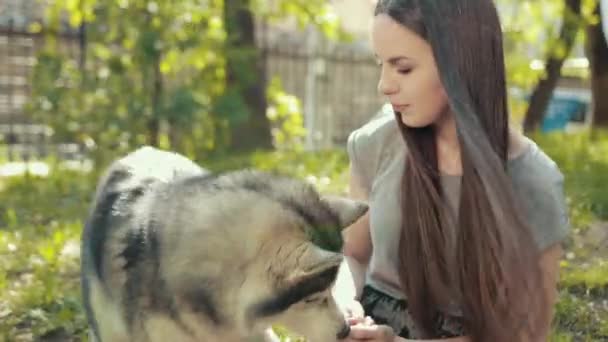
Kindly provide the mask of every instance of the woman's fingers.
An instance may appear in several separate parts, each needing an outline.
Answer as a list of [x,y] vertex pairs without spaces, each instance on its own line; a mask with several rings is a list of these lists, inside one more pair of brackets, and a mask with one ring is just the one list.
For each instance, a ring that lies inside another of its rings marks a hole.
[[383,340],[389,338],[389,339],[394,337],[394,333],[392,329],[388,326],[384,325],[376,325],[374,324],[370,325],[366,325],[360,324],[351,327],[349,338],[356,339],[366,339]]
[[350,338],[359,339],[365,339],[377,337],[378,333],[377,330],[378,329],[373,326],[372,326],[360,324],[358,325],[352,326],[351,329],[349,336]]
[[351,326],[364,323],[365,319],[364,317],[350,317],[346,319],[346,322]]
[[353,325],[359,324],[366,325],[372,325],[374,324],[374,320],[369,316],[365,316],[367,317],[351,317],[346,319],[347,323],[352,326]]

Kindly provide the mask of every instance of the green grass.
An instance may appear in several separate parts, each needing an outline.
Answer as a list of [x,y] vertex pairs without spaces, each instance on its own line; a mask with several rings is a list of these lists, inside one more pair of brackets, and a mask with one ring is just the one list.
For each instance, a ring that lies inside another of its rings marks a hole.
[[[96,174],[86,175],[73,172],[52,172],[48,178],[20,177],[0,181],[0,341],[24,341],[45,340],[78,341],[85,340],[86,324],[83,313],[79,288],[79,260],[78,249],[83,220],[87,213],[96,180]],[[608,341],[608,307],[604,306],[604,300],[608,299],[608,255],[600,253],[581,253],[590,246],[575,246],[569,242],[567,251],[574,251],[577,257],[563,262],[559,302],[556,307],[553,341]],[[571,217],[577,233],[583,234],[590,223],[598,219],[608,220],[608,191],[602,191],[608,183],[608,138],[590,145],[586,133],[572,136],[552,135],[536,137],[541,146],[559,165],[566,176],[566,187]],[[248,167],[286,174],[311,181],[323,192],[344,193],[347,179],[347,157],[343,151],[329,151],[315,154],[301,152],[295,153],[284,152],[260,153],[199,162],[213,171],[223,171],[237,168]]]
[[78,249],[81,226],[79,221],[66,222],[45,226],[24,226],[17,230],[0,231],[0,294],[0,340],[9,341],[28,341],[32,338],[56,335],[82,337],[85,329],[85,324],[79,291],[78,270]]
[[572,222],[575,227],[584,228],[592,221],[596,219],[603,220],[608,220],[608,195],[607,191],[608,181],[608,132],[598,132],[595,142],[590,143],[590,132],[584,132],[575,134],[567,134],[559,133],[538,135],[533,137],[546,153],[554,160],[565,175],[565,185]]

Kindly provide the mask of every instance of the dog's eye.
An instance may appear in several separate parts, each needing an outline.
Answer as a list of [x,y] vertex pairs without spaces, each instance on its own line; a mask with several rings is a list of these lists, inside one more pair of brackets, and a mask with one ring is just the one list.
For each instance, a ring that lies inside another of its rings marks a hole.
[[321,297],[311,297],[306,299],[305,298],[304,302],[310,304],[314,303],[318,303],[322,301],[324,299]]
[[304,301],[305,303],[310,304],[320,304],[324,305],[328,304],[328,298],[326,297],[312,297],[305,300]]

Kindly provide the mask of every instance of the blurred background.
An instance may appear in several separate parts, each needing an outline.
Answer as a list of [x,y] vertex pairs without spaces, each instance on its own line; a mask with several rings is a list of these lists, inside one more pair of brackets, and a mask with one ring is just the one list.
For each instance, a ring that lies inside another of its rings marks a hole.
[[[376,90],[379,73],[369,45],[368,32],[375,0],[0,0],[0,341],[83,341],[87,339],[78,282],[80,234],[97,179],[111,160],[145,143],[180,152],[215,172],[245,167],[285,173],[311,182],[323,192],[346,193],[348,161],[344,144],[349,133],[383,110],[384,102]],[[512,122],[538,143],[556,161],[565,175],[572,230],[561,267],[560,296],[552,341],[608,341],[608,132],[608,0],[496,0],[503,26]]]

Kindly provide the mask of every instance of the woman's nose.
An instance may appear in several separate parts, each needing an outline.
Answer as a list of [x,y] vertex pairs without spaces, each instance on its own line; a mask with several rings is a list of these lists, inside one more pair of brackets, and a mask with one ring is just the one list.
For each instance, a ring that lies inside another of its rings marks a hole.
[[390,76],[386,75],[383,73],[380,78],[378,85],[378,90],[381,94],[386,95],[390,95],[395,93],[399,90],[398,85],[396,81],[391,79]]

